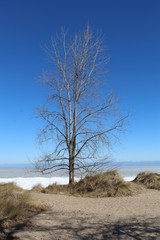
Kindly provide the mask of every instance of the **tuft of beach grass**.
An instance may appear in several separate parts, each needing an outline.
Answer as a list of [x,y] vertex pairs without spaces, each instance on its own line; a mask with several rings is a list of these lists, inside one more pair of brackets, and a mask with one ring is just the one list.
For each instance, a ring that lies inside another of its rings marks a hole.
[[24,220],[34,212],[42,211],[47,210],[47,206],[46,206],[37,198],[28,191],[26,191],[17,186],[13,183],[9,183],[5,184],[0,184],[0,227],[6,226],[15,222]]
[[45,193],[70,195],[86,197],[111,197],[128,196],[132,196],[132,195],[140,193],[143,189],[143,187],[132,182],[125,182],[118,172],[119,171],[113,170],[115,171],[108,171],[103,173],[90,176],[86,176],[85,178],[80,180],[80,181],[73,184],[60,185],[56,184],[49,185],[48,187],[44,188],[43,188],[39,185],[35,186],[32,190],[33,191]]
[[142,185],[149,189],[151,189],[160,190],[160,174],[156,173],[148,172],[141,172],[143,173],[139,173],[135,179],[133,181],[134,183]]

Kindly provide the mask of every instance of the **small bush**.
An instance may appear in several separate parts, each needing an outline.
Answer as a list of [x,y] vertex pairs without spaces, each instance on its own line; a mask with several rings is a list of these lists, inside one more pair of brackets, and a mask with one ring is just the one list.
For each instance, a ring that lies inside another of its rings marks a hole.
[[141,172],[143,173],[139,173],[135,179],[133,181],[134,183],[143,185],[148,188],[151,189],[153,189],[160,190],[160,174],[156,173],[148,172]]

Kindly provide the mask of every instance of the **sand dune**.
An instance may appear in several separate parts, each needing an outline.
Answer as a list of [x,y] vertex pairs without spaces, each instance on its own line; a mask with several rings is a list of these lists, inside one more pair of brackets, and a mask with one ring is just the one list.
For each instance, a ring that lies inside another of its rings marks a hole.
[[152,190],[145,190],[144,192],[138,195],[130,197],[104,198],[86,198],[69,196],[50,194],[35,194],[51,207],[50,211],[44,212],[33,217],[27,225],[22,225],[15,229],[9,233],[10,239],[29,240],[54,240],[76,239],[74,240],[107,239],[160,239],[160,191]]

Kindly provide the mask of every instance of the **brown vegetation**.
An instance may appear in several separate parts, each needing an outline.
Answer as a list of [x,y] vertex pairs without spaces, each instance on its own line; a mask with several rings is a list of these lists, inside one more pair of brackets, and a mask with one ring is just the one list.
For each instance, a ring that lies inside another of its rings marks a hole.
[[144,188],[132,182],[125,182],[122,177],[121,177],[117,171],[107,171],[107,172],[91,176],[87,176],[83,179],[82,179],[78,182],[73,184],[63,185],[52,184],[45,188],[43,188],[39,185],[35,186],[32,190],[37,192],[48,193],[72,195],[78,196],[93,197],[107,197],[130,196],[137,193],[142,192],[140,191]]
[[3,235],[2,230],[3,232],[3,229],[17,222],[21,222],[25,220],[28,216],[30,216],[34,213],[40,211],[47,210],[47,207],[43,204],[30,193],[29,192],[24,190],[17,186],[13,183],[9,183],[5,184],[0,184],[0,229],[1,233],[0,234]]
[[39,193],[44,193],[45,192],[45,188],[42,187],[41,184],[38,184],[36,185],[29,191]]
[[134,183],[143,185],[148,188],[151,189],[153,189],[160,190],[160,174],[156,173],[148,172],[141,172],[143,173],[139,173],[135,179],[133,181]]
[[75,184],[70,184],[60,185],[55,183],[55,184],[50,185],[45,188],[43,187],[39,184],[34,186],[30,191],[33,192],[41,193],[54,194],[61,194],[72,195],[72,192]]
[[63,185],[53,184],[45,188],[40,185],[34,186],[31,191],[24,190],[17,186],[13,183],[4,184],[0,184],[0,239],[5,239],[5,233],[4,229],[9,226],[13,225],[20,222],[24,222],[28,217],[38,213],[40,211],[47,210],[47,207],[43,204],[37,199],[34,197],[38,194],[34,194],[34,192],[43,193],[49,193],[71,195],[85,197],[110,197],[131,196],[136,194],[142,192],[145,187],[160,190],[160,174],[155,173],[145,172],[138,174],[136,178],[131,182],[125,182],[122,178],[117,171],[109,171],[103,173],[85,177],[78,182],[73,184]]
[[108,197],[129,196],[138,193],[142,190],[142,188],[133,183],[127,182],[124,181],[117,171],[109,171],[104,173],[91,176],[87,176],[83,179],[78,182],[74,187],[74,191],[80,194],[81,195],[93,197]]

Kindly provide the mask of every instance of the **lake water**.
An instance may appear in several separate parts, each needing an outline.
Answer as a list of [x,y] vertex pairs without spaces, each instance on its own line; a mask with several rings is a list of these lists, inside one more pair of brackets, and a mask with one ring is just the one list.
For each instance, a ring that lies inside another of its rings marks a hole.
[[[41,173],[35,172],[34,172],[32,168],[26,167],[25,168],[21,167],[3,167],[1,168],[0,169],[0,183],[3,183],[14,182],[19,186],[25,189],[30,189],[35,185],[40,184],[44,187],[54,183],[63,184],[67,184],[68,182],[68,177],[67,173],[63,174],[64,173],[59,173],[47,175],[42,175]],[[123,178],[127,181],[131,181],[132,180],[136,177],[138,173],[145,171],[155,172],[160,173],[160,166],[123,166],[119,167],[115,167],[120,173]],[[76,179],[77,181],[81,178],[77,177]]]

